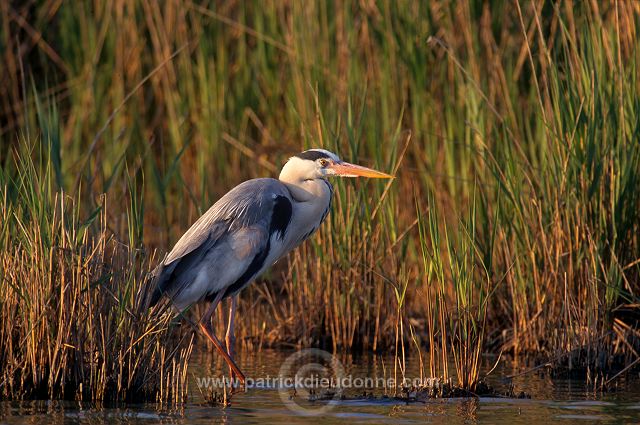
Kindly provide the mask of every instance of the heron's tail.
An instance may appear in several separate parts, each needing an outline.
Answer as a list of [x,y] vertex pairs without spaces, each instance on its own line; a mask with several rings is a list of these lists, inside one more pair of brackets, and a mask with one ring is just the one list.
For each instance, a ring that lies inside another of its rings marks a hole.
[[146,309],[152,308],[154,306],[160,301],[164,292],[163,289],[163,282],[165,279],[163,278],[164,264],[163,260],[149,275],[148,284],[146,293],[145,308]]
[[156,305],[161,298],[162,296],[162,292],[156,285],[155,288],[152,288],[152,291],[149,297],[147,305],[147,308],[151,308]]

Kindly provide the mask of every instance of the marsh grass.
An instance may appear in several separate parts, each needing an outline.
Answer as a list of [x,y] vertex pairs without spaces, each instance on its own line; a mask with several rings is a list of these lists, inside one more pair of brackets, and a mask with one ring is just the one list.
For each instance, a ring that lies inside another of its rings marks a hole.
[[[441,377],[444,383],[452,383],[454,375],[456,380],[455,387],[474,392],[480,380],[481,359],[486,335],[487,314],[494,283],[477,244],[476,214],[475,203],[468,217],[462,218],[456,227],[457,232],[453,232],[446,218],[441,219],[431,196],[426,218],[420,210],[418,203],[419,230],[424,272],[423,292],[428,310],[429,360],[429,372],[431,377]],[[452,362],[455,368],[455,373],[451,373],[449,368]]]
[[[638,2],[447,1],[413,2],[402,7],[393,2],[165,2],[162,8],[150,1],[92,2],[80,6],[47,0],[23,5],[1,2],[4,19],[0,34],[4,67],[0,67],[0,158],[5,178],[40,179],[46,167],[52,167],[44,198],[5,182],[8,225],[3,220],[3,257],[13,261],[19,247],[29,254],[26,271],[37,270],[73,247],[53,224],[56,202],[65,202],[65,218],[75,217],[78,230],[91,246],[103,236],[117,247],[104,256],[106,265],[118,258],[130,285],[139,285],[150,260],[144,250],[166,251],[209,205],[241,180],[275,174],[288,155],[311,146],[326,146],[344,157],[389,171],[400,164],[391,189],[377,182],[337,182],[333,213],[321,232],[242,295],[238,338],[247,349],[276,344],[382,350],[427,346],[433,360],[453,356],[464,385],[473,385],[480,349],[539,358],[559,368],[608,370],[637,362],[638,284],[640,265],[640,144],[638,65]],[[20,157],[44,158],[38,167],[13,161],[16,144],[29,147]],[[453,375],[440,360],[430,365],[431,376]],[[24,211],[27,231],[40,232],[38,238],[20,229],[14,211]],[[3,318],[22,307],[15,295],[3,309]],[[68,249],[43,256],[52,239]],[[95,211],[97,221],[82,231],[80,226]],[[138,286],[127,291],[128,302],[135,303]],[[100,210],[103,192],[112,207]],[[217,325],[222,329],[226,314],[221,310]],[[405,154],[406,129],[412,135]]]
[[[150,315],[142,309],[146,275],[152,260],[136,248],[138,233],[132,229],[128,243],[117,241],[108,230],[108,197],[102,196],[94,210],[85,215],[76,200],[57,189],[55,164],[46,148],[42,153],[43,162],[33,163],[30,150],[33,145],[23,139],[13,158],[17,172],[14,176],[5,169],[0,177],[1,273],[0,307],[3,320],[0,326],[1,397],[12,399],[35,398],[60,398],[80,400],[182,402],[186,395],[187,367],[192,347],[191,334],[171,339],[170,314],[159,317]],[[124,207],[130,228],[135,230],[139,211],[132,192],[130,205]],[[47,147],[44,142],[36,145]]]

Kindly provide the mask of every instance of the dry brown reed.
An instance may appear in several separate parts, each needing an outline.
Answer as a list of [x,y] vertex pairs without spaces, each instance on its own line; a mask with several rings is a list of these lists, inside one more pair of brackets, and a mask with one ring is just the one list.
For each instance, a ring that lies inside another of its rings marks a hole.
[[[33,199],[46,210],[24,210],[28,203],[14,203],[6,186],[0,189],[0,217],[3,233],[0,261],[0,314],[3,319],[0,328],[0,397],[11,399],[38,398],[59,398],[80,400],[183,402],[186,396],[188,362],[193,346],[192,333],[176,338],[170,322],[171,314],[158,317],[141,310],[145,280],[151,259],[117,241],[107,229],[108,206],[106,197],[102,197],[97,208],[89,218],[79,217],[77,203],[66,194],[56,193],[49,204]],[[34,196],[47,196],[23,184],[20,189]]]

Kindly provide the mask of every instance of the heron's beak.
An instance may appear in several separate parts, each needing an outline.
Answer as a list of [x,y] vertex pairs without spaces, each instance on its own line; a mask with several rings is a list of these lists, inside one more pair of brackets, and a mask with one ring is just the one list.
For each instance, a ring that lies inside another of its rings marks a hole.
[[394,176],[375,170],[365,167],[353,164],[346,162],[340,162],[332,164],[328,168],[334,171],[334,175],[345,177],[357,177],[382,178],[394,178]]

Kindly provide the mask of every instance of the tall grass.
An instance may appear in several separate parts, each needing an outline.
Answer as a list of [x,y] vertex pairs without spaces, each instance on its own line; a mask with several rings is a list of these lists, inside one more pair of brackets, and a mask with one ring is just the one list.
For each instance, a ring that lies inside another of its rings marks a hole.
[[[33,5],[1,4],[4,20],[0,32],[2,61],[0,85],[0,159],[11,172],[38,175],[42,172],[11,164],[11,148],[22,135],[32,147],[39,136],[51,141],[55,186],[74,197],[74,208],[95,212],[102,192],[119,201],[132,190],[142,203],[131,209],[136,226],[128,228],[121,208],[101,212],[109,232],[124,240],[131,228],[127,249],[167,249],[214,200],[243,179],[275,174],[287,156],[304,148],[321,145],[338,151],[343,157],[388,170],[400,164],[391,189],[371,182],[338,182],[333,214],[320,233],[243,295],[240,312],[248,312],[237,326],[246,347],[285,343],[382,350],[396,345],[396,323],[409,324],[438,357],[447,343],[472,338],[472,346],[518,354],[537,354],[559,366],[608,368],[634,361],[639,345],[637,332],[640,243],[639,155],[638,6],[635,2],[449,1],[414,2],[400,6],[394,2],[213,2],[167,1],[161,8],[151,1],[91,2],[80,5],[45,0]],[[471,310],[467,330],[458,327],[442,342],[432,331]],[[30,86],[57,106],[45,125]],[[477,348],[456,360],[457,368],[476,369]],[[396,290],[407,282],[402,321],[397,322]],[[426,212],[426,193],[433,194],[428,215],[438,210],[441,218],[416,216],[414,201]],[[404,156],[405,129],[413,135]],[[426,288],[442,288],[427,297]]]
[[[56,162],[52,158],[53,141],[48,137],[35,142],[22,140],[12,156],[13,166],[4,168],[0,176],[0,279],[0,311],[3,319],[0,328],[0,361],[3,365],[0,374],[0,396],[4,398],[62,398],[80,400],[182,402],[186,395],[187,369],[192,345],[191,334],[171,340],[170,316],[152,317],[142,310],[145,278],[152,260],[136,247],[140,228],[136,195],[131,192],[130,203],[121,210],[126,213],[130,233],[127,241],[118,241],[108,229],[108,196],[101,196],[94,211],[85,212],[78,201],[57,188]],[[40,147],[40,152],[32,152],[34,145]],[[34,163],[33,156],[41,159]]]
[[[429,360],[430,377],[442,377],[445,383],[451,382],[453,377],[449,370],[449,365],[452,357],[458,388],[474,392],[480,379],[481,357],[485,341],[488,307],[494,283],[477,242],[476,213],[474,204],[468,217],[458,226],[458,234],[452,234],[446,219],[441,222],[432,198],[426,219],[418,208],[420,241],[424,268],[424,290],[425,304],[428,310]],[[488,247],[490,253],[492,247]]]

